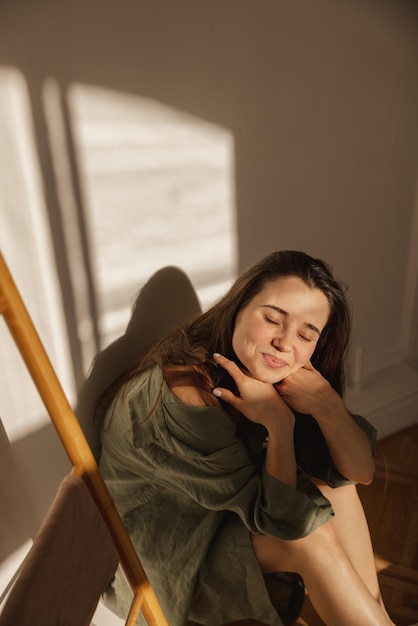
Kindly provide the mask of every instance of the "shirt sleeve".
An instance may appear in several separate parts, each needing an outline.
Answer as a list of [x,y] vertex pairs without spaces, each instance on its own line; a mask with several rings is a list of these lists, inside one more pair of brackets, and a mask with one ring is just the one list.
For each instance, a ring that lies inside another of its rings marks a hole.
[[[297,462],[299,466],[305,473],[318,478],[322,480],[330,486],[334,488],[354,483],[345,477],[336,469],[331,456],[326,441],[316,420],[311,415],[306,415],[296,414],[295,431],[295,449]],[[352,414],[352,418],[367,435],[370,443],[372,453],[374,454],[376,445],[377,431],[366,419],[361,416]]]
[[[153,422],[153,436],[135,439],[142,460],[147,455],[147,465],[153,467],[152,479],[163,489],[178,493],[179,497],[190,498],[204,508],[235,512],[251,532],[271,535],[284,539],[295,539],[305,536],[332,517],[333,513],[330,503],[313,483],[300,472],[297,489],[293,488],[271,476],[261,467],[255,463],[245,444],[236,434],[236,428],[229,416],[223,409],[214,407],[190,407],[180,402],[162,399],[162,411],[155,412],[155,416],[150,418]],[[130,402],[131,419],[136,420],[135,400],[131,395]],[[150,435],[150,424],[146,429]]]

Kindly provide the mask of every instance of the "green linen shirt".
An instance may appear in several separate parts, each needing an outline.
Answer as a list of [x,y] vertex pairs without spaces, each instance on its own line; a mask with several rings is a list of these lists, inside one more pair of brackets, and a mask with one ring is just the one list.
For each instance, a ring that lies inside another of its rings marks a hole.
[[[282,622],[271,602],[260,570],[251,547],[250,532],[291,540],[305,536],[330,519],[333,513],[330,503],[299,467],[297,488],[290,487],[266,473],[262,461],[265,430],[245,420],[246,429],[238,429],[224,409],[215,407],[186,405],[174,395],[164,380],[161,369],[156,367],[124,385],[108,410],[102,428],[102,448],[100,468],[147,574],[171,626],[184,626],[189,618],[205,626],[215,626],[250,617],[273,626],[282,626]],[[113,583],[121,614],[126,616],[131,600],[131,593],[123,577],[118,575]],[[335,471],[327,457],[316,474],[335,486],[348,482]],[[303,463],[310,452],[298,427],[301,453],[298,463]],[[357,419],[373,440],[373,429],[361,418]],[[314,462],[309,471],[315,470],[322,462]]]

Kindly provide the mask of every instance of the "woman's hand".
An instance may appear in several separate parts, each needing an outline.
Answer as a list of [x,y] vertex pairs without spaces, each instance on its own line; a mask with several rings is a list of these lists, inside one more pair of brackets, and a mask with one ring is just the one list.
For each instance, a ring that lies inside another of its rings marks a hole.
[[294,416],[287,403],[280,397],[273,384],[263,382],[248,375],[239,368],[234,362],[219,354],[215,353],[214,358],[217,364],[223,367],[235,381],[239,392],[239,396],[235,395],[232,391],[222,388],[215,388],[212,392],[215,396],[220,398],[231,405],[250,420],[263,425],[269,430],[280,418],[289,420],[294,424]]
[[216,363],[224,368],[233,378],[241,395],[237,396],[229,390],[217,388],[213,390],[214,395],[221,398],[231,405],[250,420],[263,425],[268,431],[268,437],[265,461],[264,465],[266,472],[278,480],[292,487],[296,487],[296,462],[294,448],[294,426],[295,418],[293,412],[277,392],[273,384],[263,382],[247,375],[232,361],[221,355],[215,354],[214,356]]
[[306,365],[290,375],[275,385],[276,390],[292,410],[303,414],[320,415],[330,406],[330,403],[339,401],[340,397],[327,380],[308,362]]
[[371,482],[374,471],[374,462],[368,438],[349,413],[340,395],[334,390],[330,383],[309,363],[283,380],[275,386],[279,394],[290,408],[299,413],[312,415],[316,420],[326,440],[330,453],[335,465],[342,475],[349,479],[360,483],[367,484]]

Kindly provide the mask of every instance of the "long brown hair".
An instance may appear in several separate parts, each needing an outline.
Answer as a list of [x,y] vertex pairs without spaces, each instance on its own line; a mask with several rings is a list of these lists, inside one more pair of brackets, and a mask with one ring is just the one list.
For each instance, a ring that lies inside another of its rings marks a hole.
[[209,386],[214,384],[211,378],[211,365],[213,352],[219,352],[237,363],[237,358],[232,347],[232,339],[237,315],[263,288],[266,283],[281,277],[296,276],[308,286],[322,291],[327,298],[330,306],[330,314],[327,324],[322,332],[311,361],[314,367],[320,371],[338,393],[342,394],[344,390],[344,359],[350,335],[351,325],[351,313],[346,299],[344,286],[333,277],[330,266],[322,260],[314,258],[301,251],[276,251],[263,258],[241,274],[226,294],[207,310],[193,317],[150,349],[147,354],[118,381],[117,387],[154,365],[159,365],[163,368],[168,365],[182,365],[197,371],[205,377]]

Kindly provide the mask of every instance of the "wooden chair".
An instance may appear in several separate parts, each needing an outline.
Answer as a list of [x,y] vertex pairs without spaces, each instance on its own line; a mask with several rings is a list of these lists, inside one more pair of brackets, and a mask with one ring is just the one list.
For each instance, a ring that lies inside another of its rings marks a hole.
[[[167,621],[142,566],[99,470],[95,457],[90,448],[83,431],[65,395],[21,297],[3,257],[0,252],[0,310],[37,388],[77,475],[83,479],[109,531],[121,565],[133,592],[133,600],[126,624],[132,626],[136,623],[141,612],[149,626],[167,626]],[[14,624],[24,625],[16,613]],[[39,623],[33,614],[31,624]],[[13,589],[6,604],[11,600]],[[67,624],[63,621],[52,624]],[[43,626],[48,625],[42,621]]]
[[89,626],[101,596],[112,580],[119,560],[110,532],[82,477],[72,473],[63,479],[58,489],[57,494],[45,518],[29,552],[20,569],[0,616],[0,626],[31,626],[36,623],[45,626]]
[[[100,450],[99,428],[101,419],[112,399],[112,393],[108,395],[98,408],[96,401],[113,380],[140,357],[148,347],[186,319],[201,310],[193,287],[184,272],[174,267],[166,267],[155,273],[142,289],[136,301],[131,319],[124,335],[99,354],[79,395],[78,404],[74,413],[68,403],[3,258],[0,252],[0,309],[37,387],[73,466],[73,473],[80,475],[92,496],[109,531],[121,565],[133,592],[134,598],[126,624],[134,626],[141,610],[149,626],[168,626],[157,600],[97,466]],[[299,580],[278,580],[275,575],[266,576],[266,587],[284,624],[293,624],[303,602],[304,590]],[[84,626],[81,621],[42,621],[43,626]],[[36,620],[26,621],[19,619],[1,622],[0,626],[31,626]],[[103,582],[107,580],[112,569],[112,545],[108,559],[111,565],[102,567]],[[31,570],[39,550],[35,544],[34,554],[30,555],[26,570]],[[44,522],[48,528],[50,516],[56,516],[56,501]],[[62,489],[67,489],[67,481],[75,481],[71,475],[60,488],[57,499],[60,503]],[[42,527],[39,541],[43,546],[47,541]],[[97,590],[93,590],[93,600],[97,602]],[[26,592],[27,581],[25,572],[23,588]],[[95,422],[92,417],[96,412],[99,416]],[[84,503],[82,507],[86,510],[91,508]],[[13,600],[13,606],[23,604]],[[107,542],[104,533],[103,546]]]

